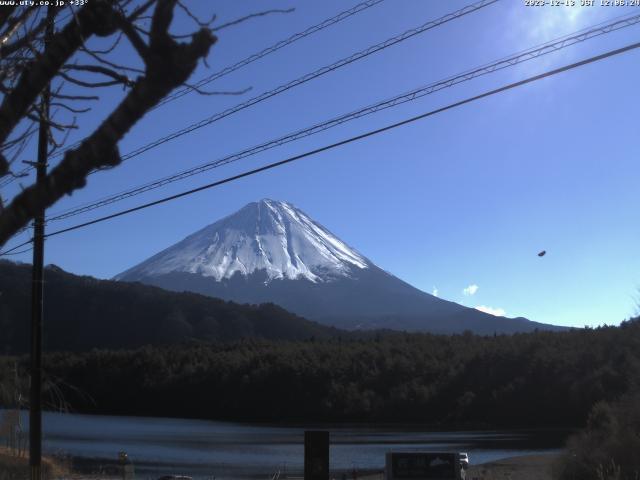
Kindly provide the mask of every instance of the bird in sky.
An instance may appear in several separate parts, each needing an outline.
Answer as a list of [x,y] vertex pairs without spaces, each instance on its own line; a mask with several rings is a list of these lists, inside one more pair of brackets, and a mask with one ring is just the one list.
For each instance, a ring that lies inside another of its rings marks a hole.
[[539,258],[540,257],[542,257],[546,254],[546,250],[544,250],[538,253]]

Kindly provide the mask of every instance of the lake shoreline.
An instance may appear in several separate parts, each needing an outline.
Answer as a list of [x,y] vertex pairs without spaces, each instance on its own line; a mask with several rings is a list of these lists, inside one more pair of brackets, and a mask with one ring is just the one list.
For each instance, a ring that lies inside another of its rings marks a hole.
[[[536,455],[526,455],[509,457],[476,465],[471,465],[466,474],[466,480],[553,480],[554,465],[561,454],[538,454]],[[384,480],[384,472],[379,470],[367,470],[365,471],[358,471],[357,480]],[[75,474],[69,479],[78,480],[113,480],[120,479],[120,476],[114,476]],[[338,480],[343,472],[335,470],[329,478]],[[347,472],[347,480],[353,480],[351,472]],[[299,479],[299,476],[290,477],[280,476],[284,480],[291,478]],[[263,474],[267,476],[272,475],[273,471]]]
[[[466,476],[467,480],[553,480],[553,473],[554,465],[561,454],[542,454],[515,456],[470,466]],[[74,459],[66,459],[66,468],[56,469],[63,474],[65,479],[74,480],[109,480],[122,479],[116,469],[118,464],[114,461],[109,467],[110,472],[98,473],[95,471],[105,467],[104,459],[89,459],[84,457],[81,461],[82,467],[78,471]],[[377,470],[359,470],[357,480],[384,480],[384,472]],[[6,466],[4,462],[11,462],[15,467],[17,463],[22,463],[26,469],[29,461],[25,458],[17,459],[4,455],[0,455],[0,467]],[[46,462],[55,465],[59,465],[57,457],[46,457]],[[343,471],[332,471],[332,478],[340,479]],[[351,472],[347,472],[347,479],[352,480]],[[263,475],[273,475],[274,472],[267,472]],[[287,475],[279,478],[287,479]]]
[[[52,410],[44,409],[42,414],[70,414],[78,416],[130,419],[158,419],[172,421],[190,420],[220,424],[231,424],[251,427],[296,428],[304,428],[310,430],[326,430],[351,428],[400,429],[408,431],[426,431],[434,433],[454,432],[459,433],[482,431],[538,432],[542,434],[547,433],[557,433],[566,434],[578,431],[585,426],[581,424],[552,424],[541,426],[537,423],[517,423],[507,424],[484,422],[458,422],[442,423],[416,422],[405,420],[388,420],[371,422],[371,420],[345,420],[325,421],[315,418],[304,419],[296,418],[275,420],[259,418],[214,417],[185,416],[185,412],[180,415],[157,415],[135,410],[125,412],[117,410],[113,411],[108,409]],[[28,415],[29,411],[25,409],[19,409],[22,414]],[[0,408],[0,415],[10,409]]]
[[[290,477],[302,474],[304,453],[304,432],[313,427],[309,425],[292,428],[181,419],[95,416],[44,412],[43,416],[44,434],[43,450],[45,455],[56,456],[59,464],[67,467],[68,471],[86,475],[102,475],[107,478],[120,471],[118,452],[125,451],[142,479],[155,479],[163,474],[176,473],[190,475],[199,480],[208,479],[213,474],[220,479],[244,480],[250,478],[262,480],[280,471]],[[385,453],[392,451],[456,451],[469,453],[472,465],[496,461],[502,458],[560,452],[564,445],[563,432],[535,431],[489,431],[435,432],[420,428],[388,428],[369,424],[367,428],[329,427],[324,423],[321,428],[330,431],[332,473],[339,479],[351,479],[354,467],[358,472],[358,478],[383,471]],[[24,411],[23,426],[29,421]]]
[[[415,422],[407,420],[400,420],[396,421],[388,419],[383,421],[360,420],[356,419],[346,420],[323,420],[316,418],[296,418],[275,420],[262,418],[233,417],[215,417],[185,416],[185,411],[180,415],[157,415],[135,410],[126,411],[103,409],[81,409],[68,411],[50,410],[43,410],[43,413],[57,414],[66,413],[81,416],[95,416],[115,418],[139,418],[175,420],[189,420],[250,426],[282,428],[301,428],[330,430],[336,428],[399,428],[410,431],[429,431],[434,433],[449,432],[496,431],[516,431],[548,433],[559,432],[563,433],[577,431],[585,426],[581,424],[550,424],[542,427],[537,423],[516,423],[508,424],[484,422],[455,422],[443,423]],[[28,409],[20,411],[28,413]],[[4,410],[0,407],[0,413]]]

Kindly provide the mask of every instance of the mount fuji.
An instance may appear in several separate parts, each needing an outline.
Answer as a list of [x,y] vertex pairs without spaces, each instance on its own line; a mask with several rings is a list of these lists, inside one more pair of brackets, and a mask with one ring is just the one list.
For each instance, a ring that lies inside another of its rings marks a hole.
[[116,276],[118,281],[137,281],[176,291],[189,291],[242,303],[275,303],[297,314],[322,323],[348,329],[365,329],[382,328],[410,331],[425,331],[437,333],[458,333],[468,330],[481,334],[525,332],[537,329],[557,329],[561,328],[520,318],[498,317],[433,296],[417,289],[380,268],[290,203],[266,199],[246,205],[238,211],[200,230],[174,245]]

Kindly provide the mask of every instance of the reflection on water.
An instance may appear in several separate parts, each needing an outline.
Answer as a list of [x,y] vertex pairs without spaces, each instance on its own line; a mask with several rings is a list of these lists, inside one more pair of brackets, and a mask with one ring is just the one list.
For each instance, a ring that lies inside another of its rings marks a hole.
[[44,434],[44,449],[47,454],[69,454],[76,457],[115,459],[119,450],[125,450],[136,467],[138,478],[156,478],[162,473],[186,473],[198,478],[265,478],[276,471],[301,472],[303,467],[303,433],[305,429],[328,429],[331,433],[330,461],[332,470],[383,469],[385,452],[393,450],[412,451],[426,450],[437,451],[467,451],[472,463],[481,463],[509,456],[556,451],[561,447],[566,432],[550,431],[504,431],[428,432],[416,426],[346,426],[308,425],[304,427],[290,426],[256,425],[198,420],[104,416],[46,413],[43,418]]

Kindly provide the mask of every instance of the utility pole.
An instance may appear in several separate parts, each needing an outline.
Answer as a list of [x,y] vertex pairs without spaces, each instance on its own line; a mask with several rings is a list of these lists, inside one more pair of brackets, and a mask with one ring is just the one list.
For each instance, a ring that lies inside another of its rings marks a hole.
[[[34,218],[32,285],[31,345],[30,370],[29,452],[30,480],[42,480],[42,447],[42,343],[43,311],[44,257],[45,209],[41,208]],[[41,100],[38,145],[38,156],[36,166],[37,172],[36,183],[41,189],[46,179],[48,148],[48,129],[50,94],[50,83],[41,92]],[[45,34],[44,49],[47,49],[53,34],[53,7],[49,6],[47,12],[48,21]]]

